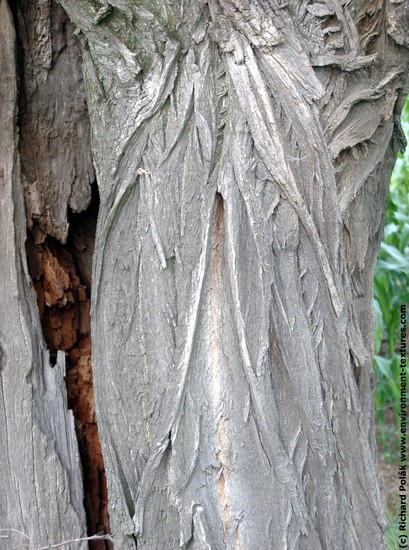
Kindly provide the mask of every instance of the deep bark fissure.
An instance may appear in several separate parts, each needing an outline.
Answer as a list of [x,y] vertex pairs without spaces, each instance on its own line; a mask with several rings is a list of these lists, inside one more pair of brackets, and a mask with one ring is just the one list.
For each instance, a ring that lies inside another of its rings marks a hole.
[[[96,185],[94,185],[92,201],[87,210],[79,214],[68,213],[69,229],[66,244],[62,244],[52,237],[48,236],[41,242],[36,242],[35,237],[38,233],[35,226],[28,232],[27,251],[29,269],[37,296],[37,304],[45,341],[50,354],[51,364],[56,365],[57,351],[63,351],[66,355],[66,372],[67,404],[74,414],[75,426],[82,466],[84,493],[84,504],[87,520],[88,535],[110,533],[108,510],[107,484],[95,412],[92,373],[90,315],[92,264],[99,199]],[[91,550],[100,550],[112,547],[109,541],[93,540],[88,543]]]
[[[74,30],[61,6],[54,0],[19,1],[11,5],[16,33],[17,78],[18,86],[17,110],[19,163],[27,226],[26,251],[29,271],[36,294],[39,318],[49,357],[43,368],[64,369],[66,392],[62,390],[63,406],[71,410],[73,414],[81,467],[83,502],[88,536],[110,533],[108,506],[107,484],[95,412],[92,372],[90,313],[92,262],[99,205],[99,195],[92,164],[89,139],[89,119],[82,76],[81,56]],[[91,550],[113,548],[109,540],[93,540],[88,542]],[[65,361],[61,364],[59,351],[65,353]],[[81,532],[69,532],[70,537],[80,536]]]

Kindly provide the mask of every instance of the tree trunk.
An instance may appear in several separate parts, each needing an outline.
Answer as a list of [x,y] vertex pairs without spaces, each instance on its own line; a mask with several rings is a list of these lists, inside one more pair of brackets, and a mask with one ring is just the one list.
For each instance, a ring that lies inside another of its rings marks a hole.
[[[72,413],[67,410],[64,377],[65,354],[59,350],[56,369],[50,369],[49,354],[45,347],[34,292],[28,271],[25,247],[26,231],[22,182],[25,175],[29,175],[35,180],[37,199],[43,199],[44,211],[36,210],[39,216],[52,210],[46,205],[53,203],[59,209],[67,211],[66,200],[72,189],[62,163],[53,176],[61,176],[56,187],[47,175],[56,157],[44,158],[53,135],[75,156],[72,142],[63,142],[59,131],[62,125],[52,115],[53,107],[47,103],[51,95],[42,96],[43,106],[39,108],[40,93],[51,87],[44,82],[51,76],[51,49],[41,60],[37,59],[30,82],[37,105],[32,102],[34,117],[31,122],[36,131],[28,135],[20,118],[20,144],[18,121],[18,85],[16,40],[12,15],[5,0],[0,0],[0,180],[0,240],[1,246],[0,281],[1,302],[0,317],[0,431],[1,451],[0,484],[2,488],[0,503],[0,547],[7,549],[31,542],[33,549],[48,542],[84,535],[86,528],[78,449]],[[26,174],[24,162],[20,164],[19,145],[24,149],[24,138],[31,138],[35,150],[32,161],[38,170],[36,175],[29,169]],[[51,21],[39,9],[36,32],[44,33],[43,54],[47,46],[46,29],[41,29],[41,25]],[[26,204],[28,211],[36,199],[27,186]],[[27,21],[27,34],[33,30],[34,20]],[[66,126],[76,127],[72,119]],[[61,222],[54,216],[56,228]],[[63,238],[64,231],[55,234]],[[46,111],[50,106],[50,117]]]
[[[376,482],[372,366],[372,278],[383,227],[389,178],[396,152],[403,144],[398,120],[408,82],[407,1],[192,0],[61,0],[80,37],[92,137],[92,151],[100,197],[92,277],[92,340],[97,419],[108,482],[110,523],[116,549],[309,549],[382,548],[383,514]],[[4,526],[26,532],[37,546],[86,533],[72,415],[66,411],[62,382],[64,364],[77,370],[75,390],[67,388],[76,416],[83,465],[89,535],[106,512],[93,513],[94,496],[105,492],[93,417],[83,416],[81,375],[82,362],[90,363],[88,328],[72,312],[83,287],[90,290],[86,267],[90,256],[92,233],[91,213],[71,221],[71,241],[67,225],[67,206],[76,213],[89,207],[92,179],[77,46],[71,34],[61,35],[65,14],[50,0],[37,0],[38,11],[22,0],[14,15],[24,53],[23,73],[17,81],[13,23],[5,0],[0,0],[2,82],[0,91],[3,134],[0,153],[4,179],[0,238],[5,255],[1,347],[3,469],[0,474],[7,498],[0,506]],[[58,350],[56,368],[50,369],[24,258],[25,223],[21,185],[23,181],[30,237],[31,272],[39,297],[40,310],[48,348]],[[87,491],[88,464],[101,484]],[[25,92],[19,103],[21,138],[17,130],[17,82]],[[23,43],[32,29],[36,45]],[[56,279],[60,290],[49,296]]]

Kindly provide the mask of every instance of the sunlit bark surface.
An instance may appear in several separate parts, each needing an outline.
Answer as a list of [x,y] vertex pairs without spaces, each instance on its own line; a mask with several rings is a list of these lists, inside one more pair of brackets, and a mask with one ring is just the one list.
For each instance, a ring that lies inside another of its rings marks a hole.
[[274,0],[61,0],[81,41],[92,134],[92,150],[101,199],[93,267],[92,324],[94,379],[98,423],[108,481],[111,526],[116,550],[211,549],[353,549],[382,548],[383,514],[376,481],[373,415],[372,332],[372,282],[374,263],[382,233],[389,177],[396,151],[403,145],[398,120],[408,82],[407,1]]

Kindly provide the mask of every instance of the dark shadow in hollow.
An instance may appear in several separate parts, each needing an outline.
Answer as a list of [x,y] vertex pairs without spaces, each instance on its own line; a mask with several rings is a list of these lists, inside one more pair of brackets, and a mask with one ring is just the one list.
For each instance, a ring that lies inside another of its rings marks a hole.
[[[99,205],[99,196],[96,183],[93,183],[92,200],[87,210],[78,214],[68,213],[69,231],[67,241],[64,245],[48,235],[43,242],[36,244],[34,239],[35,229],[28,232],[27,245],[27,253],[29,269],[37,295],[37,303],[45,341],[50,352],[51,363],[55,364],[58,349],[66,353],[66,382],[68,407],[73,411],[82,467],[84,490],[84,507],[86,512],[88,535],[110,533],[108,510],[107,484],[95,413],[92,376],[90,313],[90,305],[92,278],[92,262]],[[95,540],[89,542],[90,550],[111,550],[113,545],[109,541]]]

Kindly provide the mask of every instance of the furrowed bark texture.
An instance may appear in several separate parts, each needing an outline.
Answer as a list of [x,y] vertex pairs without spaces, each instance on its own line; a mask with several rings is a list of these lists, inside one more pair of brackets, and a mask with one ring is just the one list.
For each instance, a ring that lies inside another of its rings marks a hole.
[[109,487],[111,525],[117,549],[262,549],[381,548],[384,522],[376,481],[373,420],[372,337],[372,274],[382,230],[388,183],[395,151],[401,146],[398,118],[407,84],[406,1],[198,0],[167,2],[160,0],[61,0],[82,39],[85,76],[92,127],[93,152],[101,200],[94,259],[92,321],[97,410]]
[[65,240],[67,227],[66,218],[67,206],[85,210],[90,199],[90,182],[94,178],[89,145],[89,124],[82,81],[79,45],[66,43],[65,26],[72,26],[62,8],[48,1],[14,3],[12,16],[6,0],[0,0],[0,202],[1,206],[0,227],[1,259],[0,263],[1,297],[0,320],[0,431],[1,451],[0,483],[2,490],[0,504],[0,548],[6,550],[24,546],[35,548],[86,535],[82,474],[72,412],[67,410],[67,399],[65,383],[65,354],[58,350],[55,367],[51,368],[48,351],[44,341],[33,287],[26,261],[26,209],[35,242],[43,242],[47,233]]

